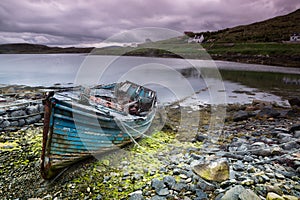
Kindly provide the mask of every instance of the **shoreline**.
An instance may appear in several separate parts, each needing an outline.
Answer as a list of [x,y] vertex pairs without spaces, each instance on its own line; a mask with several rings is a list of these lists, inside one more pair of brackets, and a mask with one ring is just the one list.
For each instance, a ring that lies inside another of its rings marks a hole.
[[[131,145],[126,148],[78,165],[54,181],[44,181],[39,174],[39,160],[42,136],[40,127],[30,126],[26,129],[15,132],[6,132],[0,135],[1,144],[6,144],[6,148],[1,147],[0,182],[0,197],[4,199],[18,198],[71,199],[179,199],[187,198],[194,199],[202,197],[208,199],[222,199],[238,186],[252,192],[248,198],[265,197],[273,192],[280,196],[289,195],[299,198],[300,194],[299,176],[300,168],[296,152],[300,144],[297,134],[288,131],[299,122],[300,115],[300,109],[295,108],[299,116],[280,117],[271,113],[282,110],[272,104],[274,110],[261,118],[248,115],[246,119],[235,115],[255,107],[261,111],[272,106],[258,103],[251,105],[232,105],[227,108],[227,117],[221,135],[217,135],[207,129],[212,119],[209,106],[199,111],[191,111],[186,117],[191,120],[201,112],[201,120],[197,131],[193,132],[194,126],[186,126],[178,127],[180,117],[178,111],[179,107],[168,108],[168,122],[162,130],[154,133],[150,138],[139,139],[138,146]],[[231,175],[225,180],[208,180],[195,170],[195,166],[200,166],[204,163],[212,163],[219,164],[220,159],[224,161],[230,166],[229,171]],[[295,141],[293,144],[285,141]],[[218,137],[212,142],[211,138]],[[256,150],[262,148],[260,152]],[[288,164],[285,159],[289,159]]]

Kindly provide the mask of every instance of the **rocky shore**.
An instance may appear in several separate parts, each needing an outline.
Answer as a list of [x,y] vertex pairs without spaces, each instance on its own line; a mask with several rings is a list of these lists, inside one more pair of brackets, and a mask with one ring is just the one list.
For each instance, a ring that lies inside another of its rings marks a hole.
[[[153,200],[174,199],[198,199],[241,200],[266,199],[270,200],[281,199],[296,200],[300,198],[300,127],[300,110],[295,99],[295,104],[290,108],[283,108],[267,102],[255,101],[250,105],[227,105],[227,115],[224,126],[216,132],[210,132],[208,128],[211,121],[211,107],[207,106],[197,111],[189,108],[182,108],[189,110],[186,118],[191,121],[200,113],[201,119],[195,133],[194,128],[185,123],[184,127],[180,127],[180,106],[167,107],[167,122],[162,130],[154,132],[151,136],[138,141],[138,145],[132,145],[96,159],[89,160],[79,164],[66,171],[63,175],[52,181],[46,181],[41,178],[39,170],[39,159],[41,150],[42,128],[39,123],[25,124],[16,130],[0,130],[0,199],[128,199],[132,200],[149,199]],[[28,110],[41,111],[38,104],[25,109],[26,114],[30,114]],[[11,116],[11,112],[7,110],[5,116]]]

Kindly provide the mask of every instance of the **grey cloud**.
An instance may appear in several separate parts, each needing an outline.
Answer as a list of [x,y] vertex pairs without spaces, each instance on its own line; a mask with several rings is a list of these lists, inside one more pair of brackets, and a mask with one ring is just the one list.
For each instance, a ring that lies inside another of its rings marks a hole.
[[18,41],[33,42],[54,45],[75,45],[97,43],[113,35],[129,29],[148,27],[156,27],[167,28],[181,32],[188,30],[195,31],[217,30],[238,25],[251,23],[280,15],[286,14],[300,7],[300,1],[296,0],[184,0],[154,0],[150,1],[132,0],[123,1],[117,0],[74,0],[70,1],[50,0],[29,0],[25,1],[13,0],[2,0],[0,3],[0,43]]

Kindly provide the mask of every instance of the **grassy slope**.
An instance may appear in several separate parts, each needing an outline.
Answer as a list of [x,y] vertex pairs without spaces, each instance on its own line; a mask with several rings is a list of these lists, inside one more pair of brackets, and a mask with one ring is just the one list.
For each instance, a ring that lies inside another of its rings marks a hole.
[[240,42],[278,42],[285,41],[289,40],[291,34],[296,33],[300,33],[300,9],[299,9],[287,15],[281,16],[276,17],[271,19],[260,22],[255,23],[248,25],[244,25],[225,29],[214,32],[204,32],[198,34],[204,34],[205,38],[214,40],[217,42]]

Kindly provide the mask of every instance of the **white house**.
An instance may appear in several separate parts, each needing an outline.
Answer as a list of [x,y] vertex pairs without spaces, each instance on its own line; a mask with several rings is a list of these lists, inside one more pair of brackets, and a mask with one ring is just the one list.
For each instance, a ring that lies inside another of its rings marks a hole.
[[290,36],[290,41],[293,42],[300,42],[300,34],[296,33],[294,33],[294,34]]
[[201,43],[205,40],[204,39],[203,33],[201,36],[195,35],[194,38],[190,38],[188,39],[188,43],[192,43],[193,42],[197,43]]

